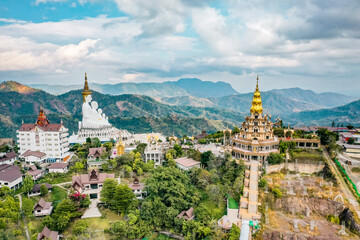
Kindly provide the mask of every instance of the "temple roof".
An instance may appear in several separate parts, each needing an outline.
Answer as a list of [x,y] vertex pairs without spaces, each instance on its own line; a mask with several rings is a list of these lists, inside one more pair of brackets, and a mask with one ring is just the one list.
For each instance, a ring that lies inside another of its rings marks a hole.
[[252,103],[252,105],[250,111],[252,113],[262,113],[263,111],[261,96],[259,89],[258,84],[259,77],[257,75],[257,82],[256,87],[253,98]]
[[49,124],[49,121],[48,121],[43,109],[40,109],[40,110],[37,121],[36,120],[36,125],[44,127]]

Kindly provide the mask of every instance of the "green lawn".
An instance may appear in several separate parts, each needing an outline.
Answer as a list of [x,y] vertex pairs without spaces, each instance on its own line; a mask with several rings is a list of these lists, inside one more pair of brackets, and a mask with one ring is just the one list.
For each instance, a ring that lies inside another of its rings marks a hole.
[[57,184],[65,182],[70,182],[72,181],[72,177],[73,173],[69,173],[69,172],[65,174],[57,173],[49,173],[47,174],[36,183],[44,183]]

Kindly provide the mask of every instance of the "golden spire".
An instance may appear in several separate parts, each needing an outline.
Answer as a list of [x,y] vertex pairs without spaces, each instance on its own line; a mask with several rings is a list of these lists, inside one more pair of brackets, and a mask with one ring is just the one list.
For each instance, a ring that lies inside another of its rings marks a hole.
[[88,85],[87,77],[87,73],[85,73],[85,78],[84,89],[82,93],[83,97],[83,101],[85,102],[85,100],[86,96],[91,95],[91,92]]
[[258,84],[259,77],[257,75],[257,82],[256,87],[253,98],[252,103],[252,105],[250,111],[252,113],[262,113],[263,111],[261,96],[259,89]]

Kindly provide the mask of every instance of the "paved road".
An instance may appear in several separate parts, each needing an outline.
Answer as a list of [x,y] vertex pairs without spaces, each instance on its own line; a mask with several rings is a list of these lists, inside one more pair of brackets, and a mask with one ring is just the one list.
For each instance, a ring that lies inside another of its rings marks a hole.
[[346,182],[344,180],[337,167],[335,163],[330,157],[326,151],[324,151],[324,154],[327,160],[332,171],[335,175],[339,184],[340,184],[341,190],[343,194],[343,197],[347,199],[351,203],[350,208],[357,213],[360,218],[360,208],[359,204],[356,199]]
[[22,210],[22,199],[21,194],[16,195],[19,197],[20,205],[20,209],[24,224],[25,228],[25,229],[27,240],[30,240],[30,237],[29,232],[27,226],[27,225],[24,214]]

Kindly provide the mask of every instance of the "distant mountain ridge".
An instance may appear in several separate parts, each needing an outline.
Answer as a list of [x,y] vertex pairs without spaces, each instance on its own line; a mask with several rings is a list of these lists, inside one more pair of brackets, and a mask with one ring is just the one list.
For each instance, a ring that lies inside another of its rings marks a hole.
[[[261,92],[262,101],[263,103],[264,111],[274,115],[280,115],[280,117],[287,116],[293,113],[304,111],[335,107],[347,104],[357,99],[355,97],[347,96],[342,94],[332,93],[316,93],[310,90],[305,90],[298,88],[290,88],[288,89],[278,89]],[[218,98],[199,98],[187,96],[167,98],[168,97],[161,98],[162,102],[172,105],[208,107],[213,107],[237,111],[243,113],[248,113],[251,104],[253,93],[246,93],[242,94],[236,94],[225,96]]]
[[[90,83],[92,90],[105,94],[117,95],[126,94],[135,94],[144,95],[152,97],[165,97],[184,96],[207,97],[219,97],[239,93],[229,84],[221,81],[217,82],[203,81],[196,78],[183,78],[176,81],[169,81],[161,83],[129,83],[129,82],[113,84],[106,84]],[[32,84],[28,86],[41,89],[51,94],[60,95],[72,90],[82,89],[84,85],[59,85],[37,84]]]

